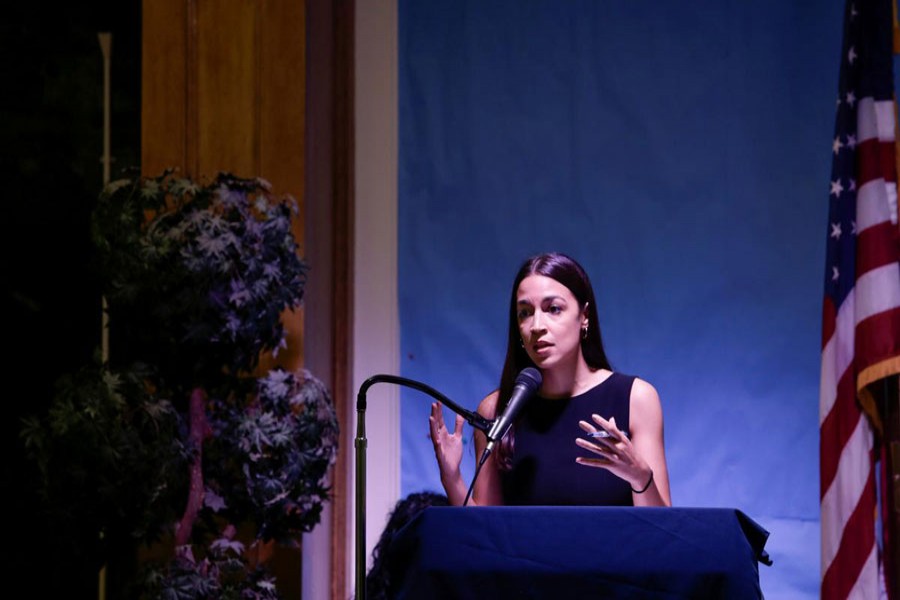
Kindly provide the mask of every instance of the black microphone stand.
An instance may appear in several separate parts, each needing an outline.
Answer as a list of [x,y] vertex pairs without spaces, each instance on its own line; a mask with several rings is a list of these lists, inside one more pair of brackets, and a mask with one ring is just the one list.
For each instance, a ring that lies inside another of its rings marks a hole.
[[366,497],[366,463],[365,456],[367,445],[365,433],[366,392],[375,383],[391,383],[412,388],[425,393],[436,399],[456,413],[463,416],[470,425],[485,432],[491,429],[493,422],[486,419],[477,413],[466,410],[430,386],[407,378],[380,373],[365,380],[358,391],[357,402],[357,432],[354,444],[356,449],[355,492],[356,535],[355,558],[356,600],[365,600],[366,596],[366,552],[365,519]]

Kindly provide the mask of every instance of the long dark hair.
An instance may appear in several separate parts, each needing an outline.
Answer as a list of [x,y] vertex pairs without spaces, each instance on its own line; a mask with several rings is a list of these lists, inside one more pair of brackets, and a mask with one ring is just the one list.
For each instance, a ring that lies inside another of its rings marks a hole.
[[[518,372],[527,367],[536,367],[521,343],[517,313],[517,300],[518,288],[523,279],[531,275],[541,275],[554,279],[570,290],[578,303],[580,312],[587,305],[588,327],[587,336],[581,340],[582,353],[588,366],[594,369],[612,369],[604,349],[593,288],[587,274],[580,264],[567,255],[556,252],[537,254],[529,258],[522,264],[512,286],[509,308],[507,349],[499,387],[499,394],[496,414],[501,414],[509,400]],[[513,449],[514,426],[504,439],[498,451],[498,457],[501,467],[509,467]]]
[[427,508],[433,506],[450,506],[449,500],[445,494],[428,491],[415,492],[397,501],[386,525],[372,553],[373,563],[366,576],[366,597],[375,600],[382,600],[392,597],[391,588],[396,582],[392,581],[392,577],[395,573],[395,568],[391,563],[390,549],[397,533],[416,516]]

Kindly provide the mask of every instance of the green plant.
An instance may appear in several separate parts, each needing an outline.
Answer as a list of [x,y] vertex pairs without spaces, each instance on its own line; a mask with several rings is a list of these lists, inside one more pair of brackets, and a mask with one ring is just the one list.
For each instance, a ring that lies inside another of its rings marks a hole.
[[166,564],[148,564],[144,576],[132,583],[131,595],[169,598],[278,597],[273,578],[258,566],[251,567],[234,532],[237,524],[253,524],[254,540],[293,545],[318,522],[329,492],[324,478],[337,453],[338,424],[327,388],[307,370],[257,372],[261,354],[285,347],[282,313],[300,307],[307,271],[290,228],[296,205],[291,197],[274,198],[266,181],[221,174],[205,186],[168,171],[155,178],[124,178],[106,186],[93,213],[93,237],[97,251],[97,272],[109,308],[110,358],[61,381],[48,414],[27,419],[22,433],[30,456],[40,469],[47,512],[62,523],[80,523],[72,538],[102,565],[124,544],[150,544],[169,534],[174,541],[175,553]]

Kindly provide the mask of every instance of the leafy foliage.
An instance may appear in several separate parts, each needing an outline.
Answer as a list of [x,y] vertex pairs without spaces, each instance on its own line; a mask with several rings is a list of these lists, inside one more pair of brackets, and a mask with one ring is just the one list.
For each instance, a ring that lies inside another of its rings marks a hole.
[[292,198],[274,199],[266,181],[259,179],[242,179],[222,173],[209,185],[201,186],[191,180],[175,178],[170,171],[154,179],[124,179],[110,183],[100,198],[94,217],[94,239],[99,252],[101,273],[114,331],[127,356],[136,351],[145,361],[158,365],[181,385],[191,387],[194,380],[210,381],[224,368],[233,373],[253,371],[261,352],[284,347],[282,311],[300,306],[308,266],[298,258],[290,217],[298,210]]
[[321,498],[326,497],[328,490],[324,483],[326,473],[333,460],[338,431],[332,403],[326,388],[305,369],[295,373],[274,369],[258,380],[250,399],[240,402],[223,401],[214,403],[219,409],[211,415],[213,435],[205,450],[208,454],[207,485],[215,495],[229,498],[228,507],[222,508],[225,515],[233,512],[250,515],[260,526],[258,537],[288,545],[298,534],[309,530],[318,522],[322,508]]
[[38,466],[43,483],[41,490],[47,509],[44,515],[60,533],[61,543],[72,545],[71,552],[76,553],[78,543],[86,542],[94,548],[89,554],[99,566],[108,549],[104,546],[112,535],[126,532],[130,538],[154,540],[165,530],[176,513],[171,504],[183,495],[185,487],[176,475],[187,465],[187,455],[179,436],[181,417],[169,402],[153,394],[144,384],[147,373],[138,368],[116,375],[99,365],[92,365],[65,376],[58,382],[53,404],[45,418],[31,417],[26,419],[22,431],[27,450]]
[[209,547],[209,555],[197,561],[189,547],[180,548],[175,558],[165,572],[149,569],[144,572],[142,587],[144,597],[162,600],[274,600],[279,598],[274,579],[261,568],[250,568],[243,555],[244,545],[233,539],[234,530],[228,529],[223,537],[212,542]]
[[44,499],[53,518],[72,527],[73,552],[87,553],[100,566],[115,552],[104,539],[148,543],[174,532],[180,517],[188,541],[167,564],[154,566],[143,578],[141,596],[167,598],[276,598],[274,580],[260,567],[249,568],[242,543],[232,539],[236,524],[253,524],[256,540],[293,545],[318,522],[329,493],[325,478],[337,452],[338,422],[324,384],[302,368],[292,373],[279,367],[257,374],[261,353],[285,347],[282,313],[300,306],[308,267],[299,257],[290,222],[297,206],[291,197],[274,198],[266,181],[221,174],[206,186],[167,172],[155,178],[128,178],[113,182],[102,193],[93,216],[92,235],[97,251],[97,270],[108,305],[112,358],[62,380],[47,416],[28,418],[21,433],[42,477]]

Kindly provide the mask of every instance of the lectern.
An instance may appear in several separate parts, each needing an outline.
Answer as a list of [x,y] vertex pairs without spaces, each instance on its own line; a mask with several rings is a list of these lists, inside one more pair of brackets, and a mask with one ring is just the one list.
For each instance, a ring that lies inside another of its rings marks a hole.
[[760,600],[763,596],[759,583],[758,563],[772,564],[764,548],[769,533],[739,510],[720,508],[578,507],[430,507],[410,522],[397,536],[388,554],[393,581],[392,598],[588,599],[592,598]]

